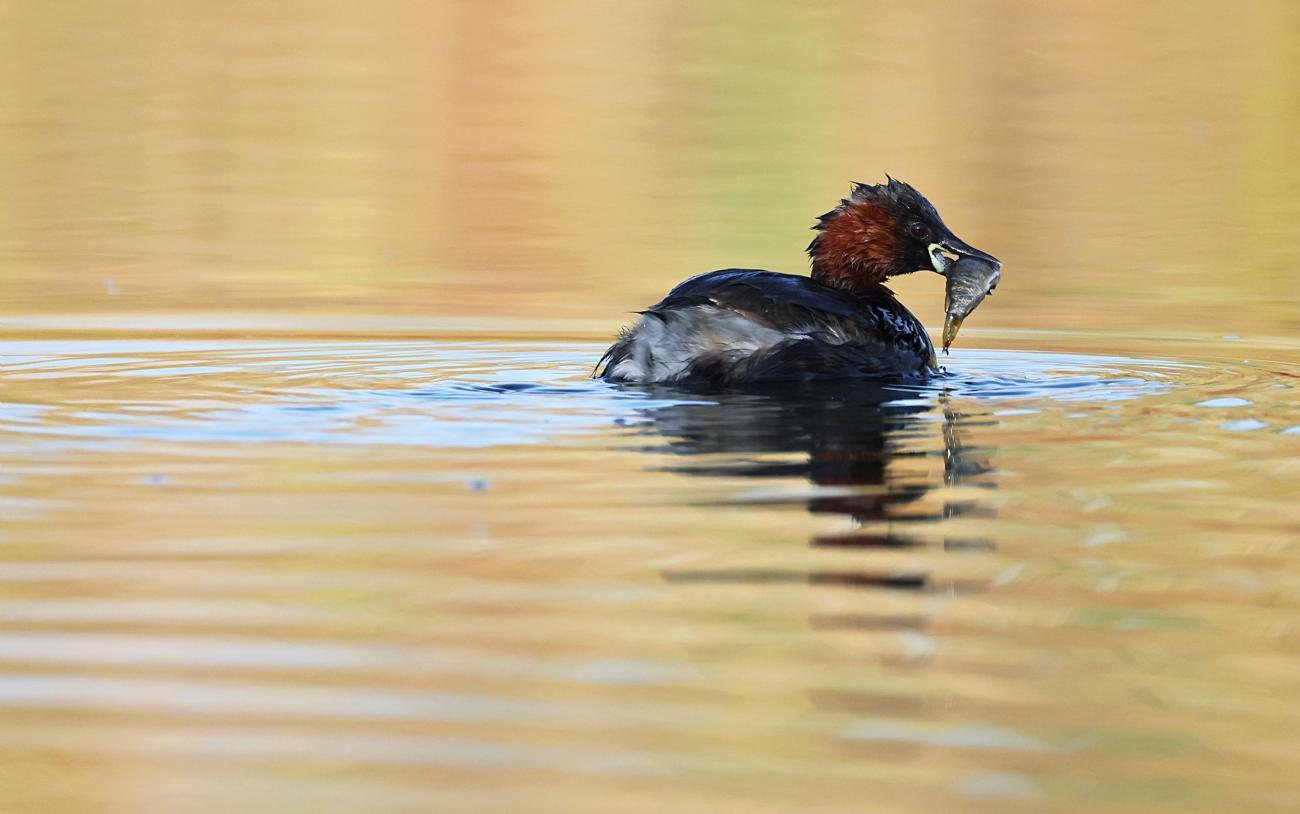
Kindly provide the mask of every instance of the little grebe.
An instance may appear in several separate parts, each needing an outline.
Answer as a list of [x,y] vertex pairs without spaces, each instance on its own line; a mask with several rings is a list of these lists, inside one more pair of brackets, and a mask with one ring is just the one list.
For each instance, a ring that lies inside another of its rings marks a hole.
[[595,375],[608,381],[735,384],[768,381],[869,377],[922,376],[937,367],[934,349],[926,330],[883,283],[887,278],[928,268],[946,276],[958,261],[992,271],[991,282],[995,286],[999,261],[961,241],[946,227],[935,208],[910,185],[891,179],[880,185],[854,184],[851,195],[813,226],[819,233],[807,249],[811,262],[811,277],[748,269],[725,269],[687,279],[641,316],[604,355]]

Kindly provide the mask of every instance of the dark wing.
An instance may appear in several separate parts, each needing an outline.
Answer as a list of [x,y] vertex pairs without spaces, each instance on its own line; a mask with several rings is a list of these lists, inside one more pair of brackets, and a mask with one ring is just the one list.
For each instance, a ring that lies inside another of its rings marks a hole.
[[796,327],[878,339],[880,335],[877,310],[887,302],[898,307],[890,292],[882,288],[879,297],[865,297],[849,294],[806,277],[751,269],[729,269],[703,274],[689,279],[672,290],[665,299],[646,311],[652,313],[699,305],[710,305],[740,313],[758,323],[782,332]]
[[[784,334],[801,334],[742,360],[726,355],[696,359],[689,380],[733,383],[777,380],[891,376],[922,371],[934,354],[926,329],[883,286],[866,293],[845,292],[805,277],[751,269],[729,269],[702,274],[684,281],[644,314],[666,319],[672,311],[701,306],[727,309]],[[622,340],[611,347],[600,363],[607,369],[617,365],[631,349]]]
[[898,302],[887,288],[880,286],[868,292],[852,293],[817,282],[808,277],[746,269],[730,269],[707,273],[687,280],[672,290],[664,300],[648,310],[650,314],[695,305],[710,305],[735,311],[761,324],[782,332],[797,330],[837,337],[836,341],[852,343],[883,343],[911,351],[928,359],[932,349],[928,334],[912,314]]

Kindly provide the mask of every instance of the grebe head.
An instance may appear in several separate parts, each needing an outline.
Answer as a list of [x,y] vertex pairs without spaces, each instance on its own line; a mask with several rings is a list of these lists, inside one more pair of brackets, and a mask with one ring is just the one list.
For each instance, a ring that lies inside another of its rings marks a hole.
[[812,277],[827,284],[850,290],[866,288],[881,284],[886,278],[925,269],[946,275],[956,258],[969,257],[1000,264],[995,258],[970,246],[955,236],[944,224],[936,209],[910,185],[890,178],[887,183],[878,185],[854,184],[851,196],[842,200],[837,208],[822,216],[813,228],[819,232],[808,248],[812,264]]

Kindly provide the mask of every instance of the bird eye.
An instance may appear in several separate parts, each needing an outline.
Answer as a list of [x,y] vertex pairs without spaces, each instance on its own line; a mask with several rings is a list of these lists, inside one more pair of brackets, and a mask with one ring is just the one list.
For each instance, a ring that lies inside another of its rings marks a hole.
[[919,222],[913,222],[907,228],[908,234],[912,237],[919,240],[928,240],[931,236],[931,230],[926,224]]

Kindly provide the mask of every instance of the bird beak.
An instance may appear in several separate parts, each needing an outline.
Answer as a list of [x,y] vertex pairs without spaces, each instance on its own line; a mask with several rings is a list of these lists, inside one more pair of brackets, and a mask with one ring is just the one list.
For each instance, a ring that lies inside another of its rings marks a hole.
[[930,244],[929,248],[933,264],[937,273],[946,276],[949,270],[955,261],[946,255],[956,255],[958,259],[966,257],[977,259],[1000,266],[1000,261],[988,254],[971,246],[949,232],[941,237],[938,242]]
[[[949,231],[937,245],[943,251],[951,255],[957,255],[958,259],[962,257],[972,257],[976,260],[982,260],[986,263],[992,263],[1001,267],[1002,261],[987,252],[981,251]],[[952,261],[949,260],[941,274],[948,275],[948,269],[952,268]]]

